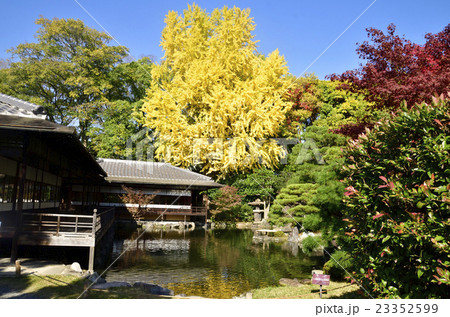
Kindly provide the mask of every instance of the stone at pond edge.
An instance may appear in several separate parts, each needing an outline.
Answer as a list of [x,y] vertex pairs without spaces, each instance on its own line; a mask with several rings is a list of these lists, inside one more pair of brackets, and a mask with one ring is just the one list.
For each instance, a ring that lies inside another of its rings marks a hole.
[[93,285],[91,288],[92,289],[99,289],[99,290],[103,289],[107,289],[117,287],[131,287],[131,285],[129,283],[125,282],[109,282],[105,283],[102,283]]
[[70,267],[72,271],[74,271],[78,273],[83,273],[82,269],[79,263],[78,262],[74,262],[70,265],[72,266]]
[[100,276],[97,272],[94,272],[86,277],[87,279],[93,283],[100,284],[106,283],[106,280]]
[[310,284],[311,284],[311,279],[303,279],[299,281],[301,282],[300,283],[305,285]]
[[297,278],[291,279],[286,278],[282,278],[279,280],[279,284],[283,286],[288,286],[297,287],[302,285],[311,284],[311,280],[309,279],[303,279],[299,281]]
[[236,296],[231,299],[253,299],[253,294],[251,292],[247,292],[240,295],[241,296]]
[[260,224],[259,227],[262,229],[271,229],[272,226],[270,225],[266,219],[263,219]]
[[293,242],[298,242],[299,236],[299,232],[297,228],[298,227],[294,227],[291,233],[289,234],[288,241]]
[[174,296],[174,291],[157,285],[140,282],[137,282],[133,284],[133,287],[143,289],[148,292],[155,295],[161,295]]

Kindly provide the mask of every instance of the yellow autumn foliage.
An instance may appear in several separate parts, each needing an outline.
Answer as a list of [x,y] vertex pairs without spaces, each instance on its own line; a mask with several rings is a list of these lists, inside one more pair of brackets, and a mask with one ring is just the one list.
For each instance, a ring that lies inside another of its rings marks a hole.
[[158,158],[181,167],[200,166],[205,173],[222,177],[230,173],[248,170],[261,166],[274,167],[284,153],[281,147],[272,139],[279,135],[280,127],[291,104],[280,97],[285,94],[289,84],[285,76],[289,72],[284,59],[277,50],[265,56],[257,52],[256,42],[251,32],[256,28],[249,9],[230,8],[216,9],[210,14],[193,4],[181,15],[176,12],[169,12],[165,20],[166,25],[162,33],[161,45],[165,52],[162,62],[152,69],[153,82],[142,109],[145,114],[145,123],[157,136],[157,148],[155,154]]

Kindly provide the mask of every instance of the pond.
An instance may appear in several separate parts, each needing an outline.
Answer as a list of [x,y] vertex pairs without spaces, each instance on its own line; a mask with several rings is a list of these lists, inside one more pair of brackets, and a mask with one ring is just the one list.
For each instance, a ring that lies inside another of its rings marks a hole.
[[184,294],[188,296],[200,296],[210,298],[231,298],[242,294],[255,288],[277,285],[280,278],[311,278],[311,269],[321,267],[324,258],[306,256],[296,244],[288,243],[257,243],[253,241],[253,232],[249,230],[216,229],[212,230],[177,231],[131,232],[120,230],[116,233],[113,248],[113,264],[106,274],[107,281],[143,282],[155,284],[171,289],[177,294]]

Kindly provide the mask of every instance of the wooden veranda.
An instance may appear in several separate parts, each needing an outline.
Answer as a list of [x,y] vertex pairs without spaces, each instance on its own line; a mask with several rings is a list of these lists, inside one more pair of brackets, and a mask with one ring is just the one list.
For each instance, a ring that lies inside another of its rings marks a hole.
[[92,214],[47,213],[43,212],[22,212],[22,225],[18,234],[17,245],[55,246],[84,247],[89,247],[89,261],[88,270],[93,272],[94,266],[95,247],[110,228],[114,222],[114,207],[111,208],[94,210]]
[[184,218],[184,222],[186,222],[186,217],[189,216],[204,217],[206,224],[207,214],[208,210],[207,207],[201,206],[191,206],[188,208],[184,208],[180,209],[170,210],[167,208],[150,208],[148,212],[149,215],[153,215],[158,216],[159,220],[164,221],[166,216],[176,215],[185,217]]

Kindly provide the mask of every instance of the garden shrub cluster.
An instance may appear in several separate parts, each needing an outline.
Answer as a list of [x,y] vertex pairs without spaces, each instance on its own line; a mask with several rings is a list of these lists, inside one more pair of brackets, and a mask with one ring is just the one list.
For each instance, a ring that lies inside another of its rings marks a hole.
[[406,107],[389,121],[382,122],[357,140],[353,140],[346,154],[345,177],[346,190],[345,195],[346,208],[342,209],[346,223],[346,246],[355,262],[357,269],[355,275],[372,294],[381,297],[420,298],[424,296],[437,298],[448,297],[450,289],[445,278],[450,261],[449,239],[450,235],[450,115],[449,100],[442,97],[434,100],[432,104],[416,104],[409,111]]
[[242,203],[237,205],[226,211],[220,213],[215,216],[215,221],[218,222],[249,222],[253,221],[253,211],[252,207],[245,203]]
[[308,231],[316,232],[320,230],[322,226],[323,219],[322,218],[319,214],[313,213],[315,214],[309,214],[304,217],[303,222],[303,228]]
[[280,193],[275,200],[271,209],[272,220],[276,222],[284,224],[289,223],[295,224],[298,223],[302,223],[305,215],[319,212],[319,208],[313,205],[312,200],[317,191],[317,184],[303,183],[305,184],[291,184],[282,189]]
[[350,273],[353,269],[353,263],[352,259],[349,254],[345,251],[341,250],[337,250],[332,253],[330,259],[324,264],[323,268],[324,274],[330,274],[334,280],[338,280],[343,279],[347,276],[346,271]]
[[294,146],[287,158],[287,164],[279,174],[278,178],[285,181],[272,205],[270,213],[270,221],[276,225],[283,225],[287,223],[300,224],[304,230],[317,232],[321,230],[323,243],[328,244],[334,237],[336,231],[342,227],[341,214],[344,187],[339,180],[339,174],[343,161],[341,148],[346,145],[346,137],[332,133],[325,127],[312,125],[306,129],[302,137],[305,141]]
[[320,236],[308,236],[301,241],[301,248],[304,253],[309,255],[310,254],[314,252],[318,251],[322,248],[323,242]]
[[210,192],[211,200],[211,206],[210,211],[212,215],[211,219],[216,222],[225,222],[252,221],[253,217],[253,211],[252,207],[247,204],[242,202],[242,197],[238,193],[238,188],[231,186],[224,186],[224,187]]

